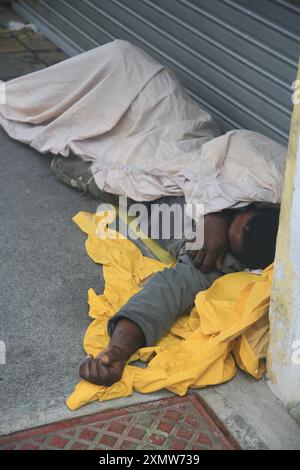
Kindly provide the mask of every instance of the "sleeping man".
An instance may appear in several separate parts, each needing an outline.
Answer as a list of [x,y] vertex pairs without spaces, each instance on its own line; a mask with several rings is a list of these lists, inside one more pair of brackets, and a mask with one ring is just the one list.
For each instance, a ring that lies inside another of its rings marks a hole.
[[[177,261],[176,265],[155,274],[145,283],[141,291],[134,295],[108,322],[108,331],[111,338],[109,346],[96,357],[87,356],[80,366],[80,377],[92,383],[109,386],[120,379],[125,365],[132,354],[142,347],[155,345],[163,335],[167,333],[178,316],[190,313],[196,294],[200,291],[208,289],[217,278],[225,274],[246,269],[265,269],[274,259],[279,217],[279,205],[270,203],[256,202],[239,209],[226,209],[220,212],[207,214],[204,219],[204,246],[199,250],[187,251],[185,239],[173,238],[175,223],[171,224],[171,236],[167,239],[159,239],[159,244],[168,251]],[[90,164],[73,156],[67,159],[55,156],[52,161],[52,170],[58,179],[69,185],[89,192],[97,198],[117,205],[117,196],[100,191],[95,184],[90,168]],[[149,209],[166,205],[175,209],[174,218],[182,216],[185,201],[183,196],[165,196],[145,206]],[[151,211],[148,218],[151,220]]]
[[155,345],[162,336],[167,333],[178,316],[190,312],[193,304],[193,300],[198,292],[209,288],[213,281],[223,274],[242,270],[246,267],[257,268],[264,268],[272,262],[274,258],[279,211],[277,206],[260,207],[254,204],[250,206],[245,210],[236,214],[208,215],[206,222],[206,235],[212,243],[213,249],[228,241],[228,250],[219,272],[215,267],[210,268],[210,264],[205,265],[205,273],[199,268],[202,259],[213,254],[208,247],[192,254],[186,253],[184,247],[179,251],[177,263],[174,268],[165,269],[155,275],[146,282],[142,290],[135,295],[109,320],[108,329],[111,339],[108,347],[95,358],[88,356],[80,366],[80,374],[81,378],[96,384],[109,386],[120,379],[126,362],[132,354],[142,347]]
[[116,203],[118,196],[126,196],[132,201],[145,202],[149,208],[152,204],[200,204],[204,209],[204,242],[203,247],[192,251],[187,250],[185,238],[170,237],[159,242],[178,260],[175,266],[153,275],[145,284],[140,292],[135,295],[109,320],[108,329],[111,339],[108,347],[95,358],[88,356],[80,366],[80,377],[95,384],[110,385],[121,378],[125,363],[134,352],[143,346],[153,345],[168,331],[176,318],[190,311],[196,292],[207,289],[220,275],[246,269],[262,269],[272,263],[274,257],[285,162],[286,148],[255,131],[233,130],[221,135],[211,115],[199,107],[198,103],[188,95],[172,71],[158,62],[141,49],[125,41],[116,40],[50,67],[10,81],[5,84],[5,103],[0,104],[0,123],[11,137],[28,144],[40,152],[54,154],[51,166],[57,178],[75,188],[90,192],[94,197]]

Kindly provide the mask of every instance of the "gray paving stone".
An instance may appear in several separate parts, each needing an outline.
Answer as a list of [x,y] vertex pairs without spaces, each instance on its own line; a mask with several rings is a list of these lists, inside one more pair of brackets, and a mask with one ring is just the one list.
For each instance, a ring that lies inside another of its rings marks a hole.
[[47,51],[37,52],[36,54],[39,59],[44,62],[49,66],[68,58],[68,56],[62,51],[58,49],[51,51]]
[[7,28],[3,26],[0,23],[0,42],[1,42],[3,38],[12,37],[13,37],[13,35],[11,31]]
[[45,67],[45,65],[42,61],[38,60],[32,52],[26,51],[12,54],[0,53],[0,80],[7,80],[41,69]]
[[17,36],[18,39],[29,49],[33,51],[50,50],[55,50],[56,46],[43,36],[44,35],[34,33],[31,31],[20,31]]
[[5,36],[0,38],[0,53],[10,53],[22,51],[26,50],[26,46],[25,46],[19,41],[15,37],[11,37]]

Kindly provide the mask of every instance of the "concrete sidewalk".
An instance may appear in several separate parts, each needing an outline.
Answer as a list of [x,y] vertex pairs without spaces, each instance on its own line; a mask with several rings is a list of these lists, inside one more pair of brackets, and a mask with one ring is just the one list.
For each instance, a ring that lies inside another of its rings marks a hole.
[[[89,322],[87,314],[87,289],[92,286],[99,294],[103,287],[101,268],[87,257],[84,245],[85,237],[72,222],[71,218],[80,210],[95,211],[97,203],[58,182],[50,171],[50,157],[39,154],[30,148],[12,140],[0,128],[0,212],[1,216],[0,235],[1,260],[0,269],[0,340],[5,341],[7,349],[7,365],[0,365],[0,435],[63,419],[128,405],[156,400],[171,395],[164,391],[149,395],[135,394],[131,397],[109,402],[91,404],[76,412],[70,412],[65,405],[65,400],[78,381],[78,365],[83,356],[82,339]],[[230,383],[201,390],[201,394],[244,449],[277,448],[293,449],[300,448],[300,429],[263,381],[257,382],[242,372]],[[20,36],[16,37],[8,32],[0,40],[0,78],[5,80],[46,66],[46,52],[49,64],[64,58],[63,53],[41,36],[30,35],[31,46]],[[20,19],[12,12],[0,10],[0,22],[4,28],[10,19]]]
[[9,29],[9,21],[28,23],[16,13],[0,4],[0,55],[1,59],[0,66],[0,79],[5,81],[43,68],[58,62],[66,58],[66,54],[57,48],[54,44],[49,41],[41,34],[37,34],[29,29],[25,29],[18,31],[13,31]]

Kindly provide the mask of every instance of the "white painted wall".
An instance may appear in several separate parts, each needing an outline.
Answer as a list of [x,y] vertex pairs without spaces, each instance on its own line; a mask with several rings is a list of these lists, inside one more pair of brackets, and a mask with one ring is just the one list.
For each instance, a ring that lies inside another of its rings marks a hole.
[[272,390],[286,405],[293,416],[300,421],[300,110],[300,104],[294,108],[286,171],[285,182],[277,247],[270,312],[270,341],[268,357],[268,370],[269,384]]

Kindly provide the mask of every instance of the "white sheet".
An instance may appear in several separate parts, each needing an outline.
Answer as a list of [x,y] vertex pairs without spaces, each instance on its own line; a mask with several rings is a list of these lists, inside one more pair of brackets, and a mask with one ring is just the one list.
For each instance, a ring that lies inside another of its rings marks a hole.
[[39,151],[68,156],[71,151],[85,159],[94,162],[92,167],[96,182],[101,189],[137,200],[152,200],[165,195],[184,194],[188,202],[204,203],[205,213],[255,201],[280,202],[281,197],[286,149],[270,139],[252,131],[235,130],[221,136],[211,116],[189,97],[173,73],[137,47],[125,41],[117,40],[50,67],[10,81],[6,83],[7,103],[0,105],[0,123],[11,137],[28,144]]

